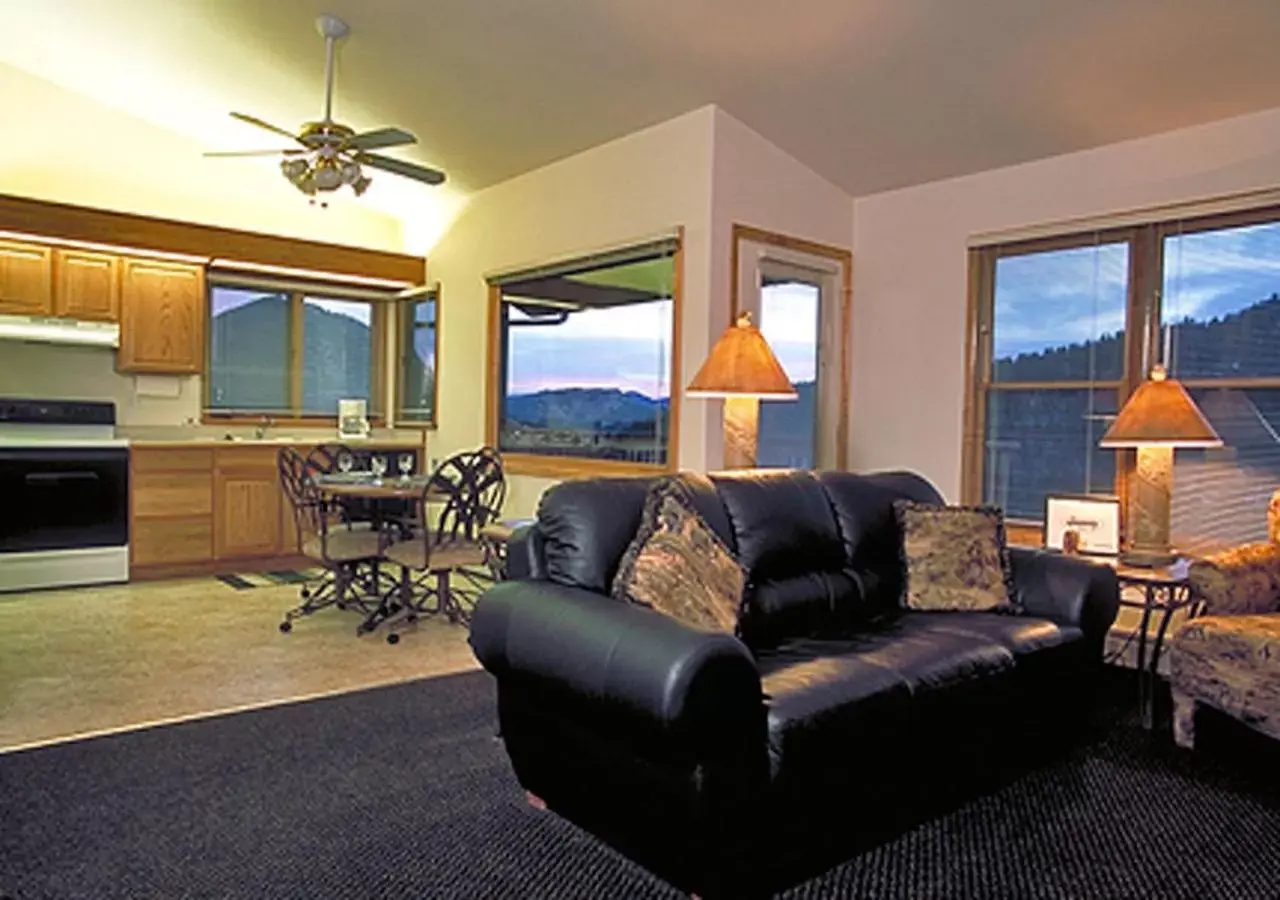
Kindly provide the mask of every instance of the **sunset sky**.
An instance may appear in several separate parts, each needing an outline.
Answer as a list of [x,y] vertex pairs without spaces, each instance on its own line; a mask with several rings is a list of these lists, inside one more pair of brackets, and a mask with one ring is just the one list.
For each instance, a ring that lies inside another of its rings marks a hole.
[[[512,327],[509,375],[509,393],[522,394],[543,390],[572,387],[618,388],[638,392],[654,398],[669,397],[671,301],[576,312],[562,325]],[[817,331],[817,291],[812,287],[791,284],[766,287],[760,325],[792,382],[813,381],[816,369],[814,341]]]

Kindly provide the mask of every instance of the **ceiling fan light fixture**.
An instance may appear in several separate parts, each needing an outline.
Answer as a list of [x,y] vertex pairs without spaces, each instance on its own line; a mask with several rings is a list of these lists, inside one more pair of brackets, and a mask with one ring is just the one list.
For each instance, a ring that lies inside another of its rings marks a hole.
[[307,173],[309,167],[306,159],[295,158],[283,160],[280,165],[281,170],[285,177],[292,183],[297,184]]
[[[326,61],[325,74],[324,114],[321,120],[304,123],[297,134],[248,114],[232,112],[233,118],[293,141],[294,145],[280,151],[288,156],[281,163],[281,171],[288,181],[304,193],[313,196],[318,192],[332,192],[348,184],[357,196],[364,193],[372,181],[364,173],[362,164],[430,185],[440,185],[445,179],[445,173],[407,161],[367,152],[417,143],[417,137],[401,128],[384,127],[358,133],[347,125],[334,121],[332,114],[334,87],[336,43],[349,36],[350,27],[338,17],[327,14],[317,18],[316,25],[325,42]],[[257,151],[206,154],[216,156],[258,155]]]
[[354,185],[362,176],[361,168],[358,163],[353,160],[345,160],[341,166],[341,180],[343,184]]
[[343,174],[340,168],[331,160],[321,159],[317,163],[312,172],[312,176],[316,189],[323,191],[329,191],[337,189],[343,182]]

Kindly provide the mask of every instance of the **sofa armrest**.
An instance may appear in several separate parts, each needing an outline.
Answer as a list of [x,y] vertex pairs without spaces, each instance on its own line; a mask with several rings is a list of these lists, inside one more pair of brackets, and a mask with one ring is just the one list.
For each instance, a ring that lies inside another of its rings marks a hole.
[[1087,640],[1101,646],[1118,613],[1120,596],[1118,580],[1113,567],[1079,558],[1025,548],[1010,548],[1014,585],[1017,602],[1028,613],[1046,618],[1058,623],[1082,628]]
[[541,576],[540,555],[540,537],[535,523],[529,522],[517,526],[506,541],[506,578],[514,580],[537,578]]
[[539,690],[542,702],[561,707],[555,710],[623,740],[657,741],[706,758],[753,739],[763,740],[764,714],[760,676],[748,649],[733,636],[695,631],[659,613],[591,592],[543,581],[507,581],[488,590],[476,606],[471,623],[470,643],[479,661],[499,681],[499,692],[508,681]]

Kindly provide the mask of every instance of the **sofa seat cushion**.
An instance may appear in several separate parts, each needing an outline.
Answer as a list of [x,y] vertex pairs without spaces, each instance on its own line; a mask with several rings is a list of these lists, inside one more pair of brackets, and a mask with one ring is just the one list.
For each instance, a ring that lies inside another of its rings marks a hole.
[[1207,616],[1190,620],[1177,631],[1169,645],[1170,679],[1175,690],[1227,713],[1267,735],[1280,739],[1280,614]]
[[1036,652],[1074,644],[1083,639],[1083,632],[1079,627],[1058,624],[1046,619],[1029,616],[1015,616],[986,613],[947,612],[943,613],[909,612],[902,617],[913,620],[925,629],[982,637],[999,643],[1020,658]]
[[766,697],[770,764],[775,778],[811,768],[836,751],[852,762],[860,753],[893,746],[889,736],[909,741],[912,716],[918,712],[918,704],[926,695],[944,702],[953,689],[975,685],[987,678],[1013,670],[1014,653],[994,638],[945,630],[913,617],[905,617],[845,640],[797,639],[758,656],[758,664]]

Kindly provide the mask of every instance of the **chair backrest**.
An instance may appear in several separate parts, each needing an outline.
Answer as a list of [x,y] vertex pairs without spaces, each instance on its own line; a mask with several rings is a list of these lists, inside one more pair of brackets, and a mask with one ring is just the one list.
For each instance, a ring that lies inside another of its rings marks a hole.
[[283,492],[292,509],[296,528],[299,534],[317,535],[324,532],[324,506],[322,498],[309,477],[315,471],[308,460],[295,447],[281,447],[277,457],[278,472]]
[[442,462],[431,476],[430,489],[437,497],[442,495],[446,498],[436,522],[436,537],[441,543],[458,540],[477,541],[484,526],[499,519],[506,494],[505,475],[500,455],[493,448],[483,447],[474,451],[467,451],[453,455]]
[[308,453],[306,459],[307,466],[313,471],[327,474],[339,471],[338,459],[345,454],[354,460],[354,455],[349,447],[343,444],[334,442],[315,445]]

